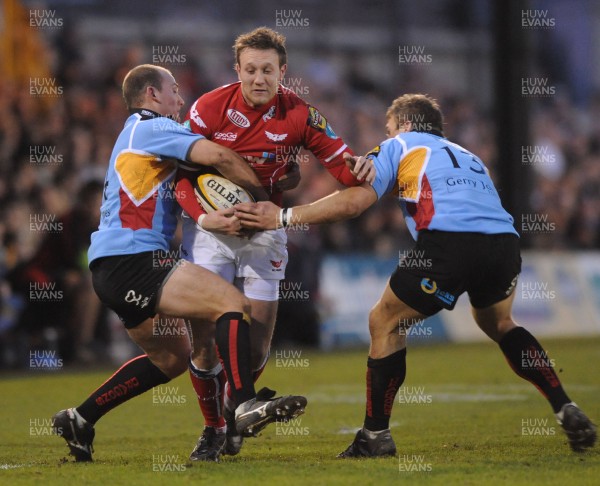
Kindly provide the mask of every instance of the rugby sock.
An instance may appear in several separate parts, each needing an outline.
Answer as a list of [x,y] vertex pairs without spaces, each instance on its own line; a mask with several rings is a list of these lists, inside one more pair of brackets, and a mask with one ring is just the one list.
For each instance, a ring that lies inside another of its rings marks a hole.
[[216,320],[216,342],[218,351],[225,368],[227,378],[235,403],[238,405],[256,396],[250,362],[250,331],[248,321],[241,312],[227,312]]
[[406,347],[384,358],[378,359],[368,358],[366,379],[367,383],[367,400],[364,427],[370,431],[378,431],[389,428],[389,422],[394,401],[397,392],[404,380],[406,375]]
[[[231,387],[227,385],[225,388],[224,398],[225,402],[225,406],[230,410],[234,407],[233,398]],[[255,384],[261,375],[265,368],[267,363],[270,356],[270,350],[266,356],[259,368],[253,371],[253,378]]]
[[106,413],[124,402],[149,390],[158,385],[169,382],[170,378],[151,362],[147,355],[140,355],[124,364],[104,383],[85,400],[76,410],[88,422],[94,424]]
[[206,426],[221,428],[225,426],[225,421],[222,414],[223,400],[223,388],[226,382],[225,372],[221,363],[210,370],[204,370],[198,369],[190,358],[189,367],[189,372],[193,387],[194,387]]
[[571,402],[562,387],[559,379],[552,367],[552,362],[538,341],[524,327],[516,327],[503,336],[499,343],[500,347],[513,371],[518,375],[533,384],[551,404],[554,413],[558,413],[564,404]]

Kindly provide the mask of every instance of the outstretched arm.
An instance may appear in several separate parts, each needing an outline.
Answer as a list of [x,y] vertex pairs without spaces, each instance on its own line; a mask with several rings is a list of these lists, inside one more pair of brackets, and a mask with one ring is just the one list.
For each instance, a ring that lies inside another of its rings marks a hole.
[[370,184],[364,182],[361,186],[357,186],[333,193],[311,204],[282,209],[270,202],[245,203],[235,206],[235,214],[240,220],[243,227],[259,230],[277,229],[285,226],[306,223],[328,223],[356,217],[377,201],[377,194]]

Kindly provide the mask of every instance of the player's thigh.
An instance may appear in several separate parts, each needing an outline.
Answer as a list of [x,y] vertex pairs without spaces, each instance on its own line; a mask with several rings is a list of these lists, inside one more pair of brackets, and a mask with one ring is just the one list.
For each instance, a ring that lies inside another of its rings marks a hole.
[[[130,337],[148,356],[151,361],[169,377],[173,378],[184,372],[187,368],[187,363],[191,348],[188,329],[183,319],[163,319],[161,315],[144,320],[141,324],[127,330]],[[160,325],[161,332],[157,332],[157,325]],[[164,332],[167,325],[170,332]]]
[[[216,348],[215,337],[216,326],[214,321],[206,319],[189,319],[191,331],[193,351],[192,356],[194,363],[202,369],[208,369],[216,366],[218,359]],[[233,261],[229,259],[210,260],[210,255],[208,260],[198,264],[203,268],[219,276],[229,283],[233,283],[235,275],[235,265]],[[200,256],[195,253],[194,258],[196,259]]]
[[244,312],[250,315],[250,308],[248,300],[231,284],[213,273],[192,263],[182,260],[180,265],[175,268],[168,279],[164,283],[159,296],[157,309],[161,314],[191,318],[205,319],[214,322],[225,312]]
[[512,292],[508,297],[492,305],[482,308],[478,308],[472,307],[472,313],[475,320],[479,327],[493,340],[497,342],[509,331],[517,326],[512,317],[512,307],[516,292]]
[[391,285],[393,281],[391,278],[388,282],[381,297],[374,306],[369,315],[369,329],[372,337],[394,333],[401,327],[407,329],[414,323],[428,316],[410,306],[409,304],[400,299],[392,289]]

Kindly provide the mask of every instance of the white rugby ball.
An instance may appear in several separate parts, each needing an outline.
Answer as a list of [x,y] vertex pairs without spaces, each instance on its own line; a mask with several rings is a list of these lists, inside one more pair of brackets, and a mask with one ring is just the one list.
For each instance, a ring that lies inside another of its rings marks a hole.
[[250,202],[254,202],[254,199],[248,191],[220,175],[212,174],[202,174],[197,178],[194,190],[197,198],[202,207],[207,213],[221,209],[228,209],[239,203]]

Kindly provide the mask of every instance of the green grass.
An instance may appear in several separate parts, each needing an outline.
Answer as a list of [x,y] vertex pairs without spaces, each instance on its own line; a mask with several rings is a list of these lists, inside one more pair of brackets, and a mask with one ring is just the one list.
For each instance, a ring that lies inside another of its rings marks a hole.
[[[400,457],[374,460],[337,460],[334,456],[349,444],[364,415],[364,383],[366,352],[301,354],[308,359],[307,368],[277,368],[275,355],[260,382],[283,393],[304,393],[309,399],[307,412],[291,430],[272,425],[257,439],[247,439],[240,456],[226,458],[219,464],[191,464],[186,460],[201,430],[198,405],[186,375],[162,387],[177,387],[177,391],[168,395],[183,403],[156,405],[151,392],[134,399],[105,416],[96,426],[95,463],[74,464],[63,439],[30,431],[30,421],[48,419],[56,410],[79,404],[89,391],[107,377],[108,373],[73,373],[66,371],[51,373],[29,373],[25,376],[5,377],[1,383],[2,432],[0,438],[0,465],[19,465],[13,469],[0,469],[0,484],[42,484],[46,485],[93,484],[196,484],[202,480],[215,484],[274,484],[357,485],[406,483],[434,485],[539,484],[600,484],[600,448],[581,454],[572,453],[546,402],[532,386],[513,375],[494,343],[416,347],[409,349],[406,388],[423,387],[420,400],[432,403],[395,403],[391,427]],[[573,340],[543,340],[560,373],[567,392],[593,418],[600,419],[600,338]],[[538,435],[522,435],[522,420],[546,420],[536,431]],[[161,472],[153,470],[153,458],[161,456],[155,463],[179,471]],[[428,469],[423,472],[408,472],[409,468]]]

